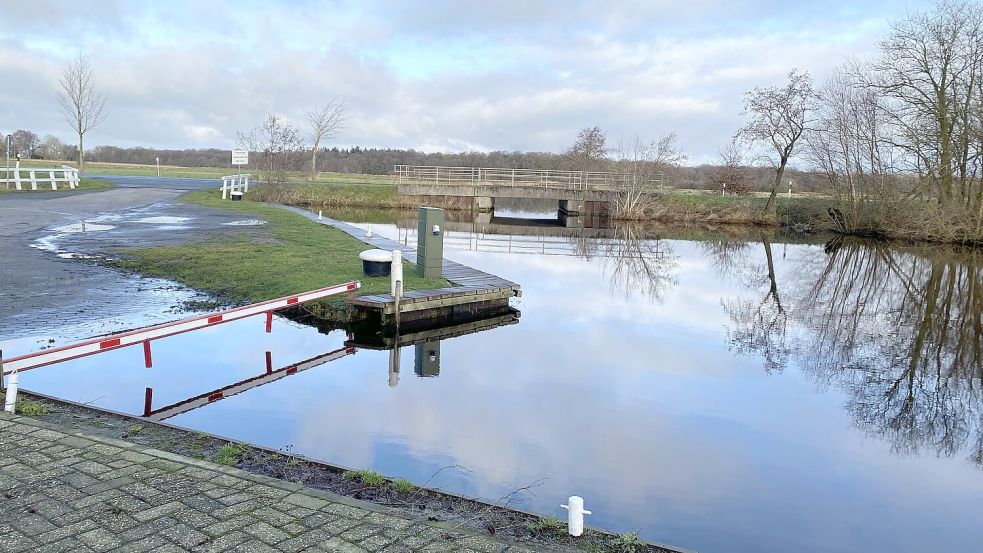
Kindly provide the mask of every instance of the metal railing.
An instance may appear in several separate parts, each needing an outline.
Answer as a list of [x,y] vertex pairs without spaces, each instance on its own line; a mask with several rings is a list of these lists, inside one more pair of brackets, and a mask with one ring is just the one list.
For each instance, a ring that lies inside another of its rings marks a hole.
[[52,190],[58,190],[58,183],[67,183],[70,189],[76,188],[79,184],[79,171],[72,167],[63,165],[59,167],[0,167],[0,171],[4,172],[4,178],[0,179],[0,185],[8,187],[13,184],[16,190],[22,190],[25,183],[30,183],[32,191],[38,191],[38,184],[50,184]]
[[662,189],[665,184],[665,175],[658,174],[640,181],[638,176],[613,172],[585,171],[546,170],[494,168],[394,165],[394,177],[397,184],[455,185],[510,187],[519,187],[566,190],[583,192],[594,191],[617,191],[640,182],[643,187],[654,189]]

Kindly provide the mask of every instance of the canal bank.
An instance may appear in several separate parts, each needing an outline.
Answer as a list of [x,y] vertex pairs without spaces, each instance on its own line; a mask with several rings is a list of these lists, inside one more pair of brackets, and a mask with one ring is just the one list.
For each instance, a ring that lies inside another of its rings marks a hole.
[[596,552],[679,553],[686,550],[647,544],[627,534],[615,535],[588,529],[580,539],[565,536],[565,525],[524,512],[383,478],[374,472],[348,470],[284,452],[255,447],[216,436],[25,392],[19,399],[32,416],[16,416],[0,412],[0,445],[6,454],[0,461],[0,493],[4,498],[0,528],[3,551],[22,552],[37,550],[82,551],[144,551],[168,545],[191,551],[325,551],[355,553],[365,551],[468,551],[514,553],[592,551]]

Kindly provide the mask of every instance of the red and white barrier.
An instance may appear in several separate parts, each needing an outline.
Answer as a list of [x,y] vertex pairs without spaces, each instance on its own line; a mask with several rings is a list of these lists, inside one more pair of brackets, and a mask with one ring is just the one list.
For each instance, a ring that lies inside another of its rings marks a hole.
[[342,294],[353,294],[361,286],[357,280],[343,284],[218,312],[199,316],[113,335],[101,337],[70,345],[44,351],[27,354],[3,360],[2,366],[3,374],[10,374],[16,371],[23,371],[124,347],[143,343],[146,365],[150,366],[152,361],[150,352],[149,341],[265,313],[267,317],[266,326],[268,333],[271,328],[272,312],[299,304]]

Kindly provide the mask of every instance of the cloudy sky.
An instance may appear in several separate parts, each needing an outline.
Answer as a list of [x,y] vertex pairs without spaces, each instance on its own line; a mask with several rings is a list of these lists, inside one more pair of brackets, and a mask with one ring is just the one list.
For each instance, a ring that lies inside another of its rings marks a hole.
[[89,144],[183,148],[232,147],[236,132],[251,128],[268,112],[277,112],[302,127],[305,110],[338,96],[349,104],[348,123],[333,144],[412,148],[428,151],[505,150],[563,151],[583,126],[600,125],[614,138],[637,134],[646,139],[674,128],[692,163],[711,159],[740,123],[742,92],[754,86],[779,84],[792,66],[809,71],[820,81],[850,56],[870,56],[892,20],[929,5],[927,0],[808,1],[768,0],[668,0],[587,2],[434,0],[424,2],[338,1],[184,1],[153,2],[109,1],[1,0],[4,23],[0,29],[0,133],[22,128],[72,141],[71,132],[59,114],[55,98],[59,74],[67,61],[81,50],[93,61],[98,81],[108,98],[108,119],[86,139]]

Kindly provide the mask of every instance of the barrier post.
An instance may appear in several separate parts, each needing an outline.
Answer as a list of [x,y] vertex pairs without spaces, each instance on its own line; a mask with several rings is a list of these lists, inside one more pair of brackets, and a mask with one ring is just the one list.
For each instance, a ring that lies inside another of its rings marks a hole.
[[5,405],[4,410],[9,413],[14,414],[15,410],[17,396],[19,375],[17,371],[15,370],[11,372],[5,396]]

